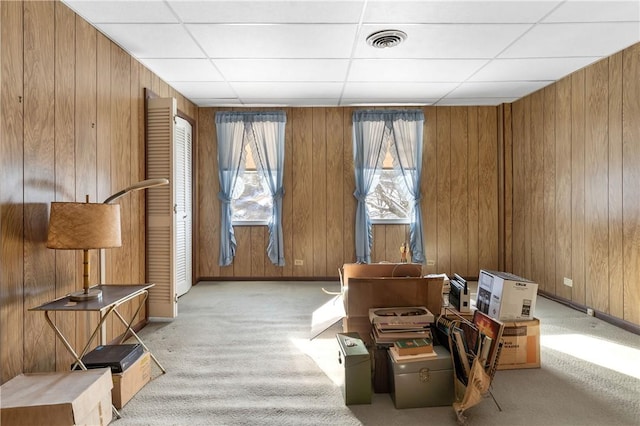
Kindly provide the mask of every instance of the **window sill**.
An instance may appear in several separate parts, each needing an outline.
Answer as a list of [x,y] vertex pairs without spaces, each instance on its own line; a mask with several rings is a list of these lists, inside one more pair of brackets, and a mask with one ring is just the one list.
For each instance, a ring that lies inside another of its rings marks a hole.
[[233,221],[231,226],[268,226],[270,222],[266,221]]
[[408,225],[412,222],[411,221],[407,219],[371,219],[371,223],[374,225]]

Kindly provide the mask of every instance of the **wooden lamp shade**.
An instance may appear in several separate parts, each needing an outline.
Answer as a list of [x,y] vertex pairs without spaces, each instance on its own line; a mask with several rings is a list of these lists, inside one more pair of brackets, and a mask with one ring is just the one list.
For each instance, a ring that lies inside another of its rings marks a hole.
[[67,202],[52,202],[51,208],[47,244],[47,248],[67,250],[80,249],[84,251],[84,274],[83,291],[71,295],[72,300],[80,301],[100,297],[101,291],[89,288],[89,261],[88,250],[93,249],[121,247],[120,204],[103,204],[87,203]]

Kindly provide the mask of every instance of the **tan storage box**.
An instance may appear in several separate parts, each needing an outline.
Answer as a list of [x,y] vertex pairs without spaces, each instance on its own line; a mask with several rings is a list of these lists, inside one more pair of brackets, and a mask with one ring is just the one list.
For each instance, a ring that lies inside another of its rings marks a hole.
[[111,396],[112,382],[111,373],[108,368],[83,371],[27,374],[18,376],[7,382],[0,387],[0,422],[3,426],[64,425],[108,425],[112,419],[112,403]]
[[120,410],[132,397],[150,381],[151,375],[151,360],[149,352],[146,352],[141,356],[122,373],[112,374],[113,383],[112,396],[113,405]]
[[504,343],[501,352],[497,370],[536,368],[540,368],[540,324],[539,319],[535,319],[528,321],[504,322],[504,328],[502,338]]

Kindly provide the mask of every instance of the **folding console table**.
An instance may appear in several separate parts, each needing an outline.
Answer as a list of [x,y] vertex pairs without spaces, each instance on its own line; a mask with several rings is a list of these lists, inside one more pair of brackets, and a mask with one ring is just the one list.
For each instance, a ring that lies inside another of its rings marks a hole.
[[[102,296],[91,300],[72,302],[69,295],[54,300],[28,310],[33,311],[44,311],[45,319],[69,352],[73,355],[75,361],[83,370],[87,369],[81,358],[87,353],[94,339],[102,329],[108,316],[113,313],[127,328],[123,334],[120,343],[124,341],[129,333],[140,343],[163,373],[167,372],[132,328],[132,323],[148,298],[148,289],[154,286],[154,284],[145,284],[141,285],[99,285],[91,288],[102,290]],[[89,312],[99,312],[101,318],[80,354],[77,353],[61,331],[50,318],[50,312],[66,312],[84,311]],[[128,322],[116,308],[138,296],[142,296],[132,318]],[[101,344],[106,344],[106,336],[101,332]]]

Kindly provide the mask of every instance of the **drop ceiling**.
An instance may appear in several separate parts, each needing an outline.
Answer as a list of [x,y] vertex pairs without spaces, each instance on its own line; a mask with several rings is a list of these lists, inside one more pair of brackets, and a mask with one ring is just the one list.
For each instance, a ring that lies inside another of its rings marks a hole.
[[[640,0],[614,1],[429,1],[360,0],[220,1],[151,0],[141,1],[63,0],[68,6],[178,91],[199,106],[314,106],[387,105],[495,105],[516,100],[554,82],[571,73],[640,41]],[[386,29],[403,30],[409,37],[395,48],[380,49],[369,46],[365,40],[370,33]]]

